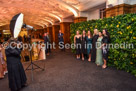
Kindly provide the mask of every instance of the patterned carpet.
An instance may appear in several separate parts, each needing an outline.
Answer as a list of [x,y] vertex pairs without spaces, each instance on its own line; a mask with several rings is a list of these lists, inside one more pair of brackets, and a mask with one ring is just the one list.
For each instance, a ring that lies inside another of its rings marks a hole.
[[[27,76],[28,80],[28,87],[23,88],[21,91],[136,91],[136,78],[132,75],[128,73],[123,71],[117,70],[114,68],[109,67],[106,69],[105,70],[100,67],[97,67],[95,63],[91,62],[90,63],[85,60],[84,62],[80,60],[80,61],[75,59],[75,55],[73,54],[68,50],[65,51],[67,52],[62,52],[59,50],[54,50],[56,51],[52,51],[51,55],[47,57],[47,60],[34,62],[43,68],[44,68],[45,65],[45,71],[39,70],[41,69],[36,70],[33,72],[34,76],[34,81],[31,80],[31,71],[26,71]],[[10,89],[8,87],[8,79],[6,75],[5,79],[0,80],[0,90],[3,91],[10,91]],[[26,68],[29,64],[30,63],[24,63],[24,68]]]

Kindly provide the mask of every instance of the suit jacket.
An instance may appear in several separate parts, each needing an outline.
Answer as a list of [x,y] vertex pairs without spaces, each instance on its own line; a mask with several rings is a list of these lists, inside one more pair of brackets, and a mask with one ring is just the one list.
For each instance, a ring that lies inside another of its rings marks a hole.
[[47,35],[48,41],[51,42],[51,36],[49,35]]
[[49,41],[49,40],[47,36],[44,36],[44,43],[50,42]]
[[63,35],[65,34],[61,33],[61,35],[59,32],[58,36],[59,42],[64,42]]

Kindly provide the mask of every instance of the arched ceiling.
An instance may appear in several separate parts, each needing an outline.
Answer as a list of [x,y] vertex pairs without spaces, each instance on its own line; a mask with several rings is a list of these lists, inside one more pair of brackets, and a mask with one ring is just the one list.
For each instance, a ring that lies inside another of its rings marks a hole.
[[62,19],[73,15],[76,17],[78,16],[78,12],[81,10],[81,6],[85,6],[86,3],[91,2],[91,3],[97,0],[0,0],[0,26],[6,25],[10,23],[10,21],[14,15],[18,14],[19,13],[23,13],[24,15],[24,22],[27,24],[31,25],[35,27],[38,26],[43,27],[49,24],[52,24],[59,21],[60,23]]

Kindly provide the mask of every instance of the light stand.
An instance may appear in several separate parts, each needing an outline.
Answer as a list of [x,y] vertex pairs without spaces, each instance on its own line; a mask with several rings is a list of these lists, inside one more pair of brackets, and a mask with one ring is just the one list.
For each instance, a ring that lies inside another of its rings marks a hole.
[[[30,70],[31,70],[32,76],[32,82],[33,80],[33,71],[37,69],[41,69],[43,72],[45,69],[40,67],[37,65],[33,63],[32,58],[32,50],[30,50],[30,60],[31,62],[28,66],[25,71]],[[31,47],[32,45],[31,40],[31,36],[28,35],[28,39],[29,37],[28,42],[30,45]],[[27,30],[28,34],[30,33],[28,32]],[[36,67],[36,68],[35,69],[35,67]]]
[[[17,38],[21,30],[21,28],[26,28],[28,30],[33,30],[33,27],[29,25],[23,24],[24,14],[20,13],[16,15],[15,15],[10,22],[10,31],[13,37],[16,38]],[[33,80],[33,70],[38,69],[40,69],[45,70],[32,62],[32,49],[30,52],[30,59],[31,63],[30,64],[26,69],[27,70],[31,70],[32,74],[32,82]],[[31,35],[28,41],[30,45],[31,46],[32,46],[31,43]],[[34,68],[35,65],[36,68]]]

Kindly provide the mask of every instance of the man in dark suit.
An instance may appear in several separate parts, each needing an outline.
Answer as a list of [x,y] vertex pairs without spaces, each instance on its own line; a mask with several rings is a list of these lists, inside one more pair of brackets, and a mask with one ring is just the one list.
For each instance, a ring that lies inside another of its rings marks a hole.
[[49,32],[47,32],[47,36],[49,43],[48,47],[49,49],[49,53],[51,53],[51,38]]
[[49,41],[49,40],[47,36],[47,32],[46,34],[45,32],[44,37],[45,48],[45,52],[48,56],[49,54],[49,49],[48,51],[49,47],[48,49]]
[[58,37],[59,43],[59,47],[63,52],[64,50],[64,41],[63,37],[64,35],[61,31],[60,29],[59,32]]

